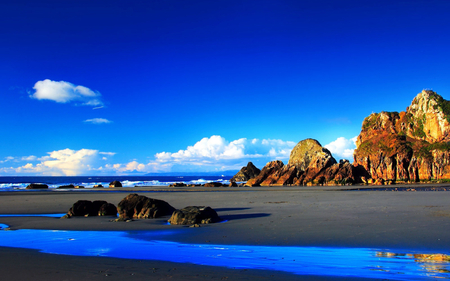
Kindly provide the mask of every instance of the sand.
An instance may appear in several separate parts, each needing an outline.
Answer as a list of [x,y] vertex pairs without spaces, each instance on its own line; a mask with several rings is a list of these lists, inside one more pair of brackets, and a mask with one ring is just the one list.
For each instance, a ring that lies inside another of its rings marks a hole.
[[[450,199],[450,191],[420,191],[423,186],[414,186],[415,191],[344,191],[342,187],[292,187],[167,189],[158,187],[95,190],[0,192],[0,214],[66,213],[76,200],[105,200],[116,205],[130,192],[168,201],[176,209],[191,205],[208,205],[216,210],[225,223],[207,225],[197,228],[166,225],[167,218],[143,220],[128,222],[111,222],[112,217],[96,217],[64,219],[41,217],[0,217],[0,223],[7,224],[13,229],[98,230],[184,230],[170,236],[169,240],[183,243],[247,245],[346,247],[354,247],[441,252],[448,253],[450,249]],[[156,261],[143,261],[98,257],[81,257],[44,254],[36,251],[17,248],[0,247],[0,259],[2,279],[15,280],[124,280],[242,280],[349,280],[349,278],[337,278],[296,275],[282,272],[262,270],[246,270]]]

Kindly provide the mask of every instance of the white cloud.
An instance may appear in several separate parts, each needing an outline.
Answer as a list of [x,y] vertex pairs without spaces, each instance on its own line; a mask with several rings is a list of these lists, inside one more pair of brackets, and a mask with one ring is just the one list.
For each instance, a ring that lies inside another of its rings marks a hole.
[[11,156],[7,156],[9,157],[5,157],[4,160],[0,160],[0,163],[4,163],[15,160],[15,158]]
[[80,85],[75,85],[71,83],[64,81],[54,81],[47,79],[40,81],[36,82],[33,88],[36,91],[30,95],[33,98],[40,100],[51,100],[60,103],[79,102],[83,105],[96,106],[102,106],[103,104],[100,99],[101,95],[99,92],[95,91],[95,92],[88,88]]
[[[220,136],[216,135],[208,138],[204,138],[194,144],[176,152],[162,152],[155,154],[153,159],[145,163],[134,160],[124,163],[113,163],[108,159],[116,154],[112,152],[101,152],[97,150],[87,149],[74,150],[68,149],[51,151],[45,156],[27,156],[19,159],[31,161],[20,167],[0,168],[0,173],[39,175],[49,175],[56,176],[60,175],[71,176],[93,174],[120,174],[160,172],[177,171],[196,171],[233,170],[242,168],[250,160],[261,169],[268,161],[288,159],[290,152],[296,144],[295,142],[270,139],[249,139],[243,138],[229,141]],[[29,163],[32,161],[40,161],[36,164]]]
[[50,156],[42,157],[43,161],[35,165],[28,163],[25,165],[15,169],[16,173],[29,173],[56,176],[74,176],[87,173],[91,168],[91,163],[93,163],[98,154],[98,150],[84,149],[77,150],[65,149],[54,151],[49,153]]
[[112,156],[113,156],[117,153],[113,152],[99,152],[99,154],[103,155]]
[[33,155],[29,156],[25,156],[20,159],[23,161],[36,161],[37,159],[37,157]]
[[323,147],[325,147],[330,150],[330,152],[334,155],[336,155],[341,158],[348,159],[352,159],[353,157],[353,153],[356,148],[356,141],[357,137],[356,136],[350,139],[346,139],[345,137],[340,137],[328,144]]
[[162,162],[174,161],[177,162],[209,162],[223,160],[250,158],[274,157],[283,158],[289,157],[290,152],[295,145],[294,142],[267,139],[261,140],[256,139],[250,140],[243,138],[232,141],[228,141],[224,138],[218,135],[214,135],[209,138],[204,138],[192,146],[188,146],[185,150],[180,150],[174,153],[166,152],[157,153],[155,157],[157,161]]
[[113,122],[107,119],[101,118],[94,118],[92,119],[88,119],[83,122],[95,124],[106,124],[111,123]]

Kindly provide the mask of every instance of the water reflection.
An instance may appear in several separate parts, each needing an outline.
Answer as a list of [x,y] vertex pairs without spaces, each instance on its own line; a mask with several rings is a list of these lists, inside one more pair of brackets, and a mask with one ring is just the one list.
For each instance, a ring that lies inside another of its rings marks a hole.
[[450,259],[448,255],[427,253],[396,253],[366,248],[289,247],[267,246],[232,245],[188,244],[162,240],[170,240],[171,235],[183,231],[187,235],[195,235],[195,230],[183,228],[178,230],[156,231],[80,231],[30,230],[0,231],[0,246],[28,248],[37,249],[45,253],[84,256],[97,256],[144,260],[156,260],[245,269],[259,269],[283,271],[303,275],[345,276],[373,278],[382,278],[394,280],[416,280],[432,278],[450,278]]
[[450,277],[449,276],[450,270],[449,263],[450,265],[450,255],[442,254],[421,254],[403,253],[381,252],[377,252],[376,255],[380,257],[383,257],[399,259],[407,259],[414,260],[419,266],[423,268],[423,270],[429,273],[444,273],[446,278]]
[[61,217],[65,215],[66,213],[53,213],[49,214],[0,214],[0,217]]

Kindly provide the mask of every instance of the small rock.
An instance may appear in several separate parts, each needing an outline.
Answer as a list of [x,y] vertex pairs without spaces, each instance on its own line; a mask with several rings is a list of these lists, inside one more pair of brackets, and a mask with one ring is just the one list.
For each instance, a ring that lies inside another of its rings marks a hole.
[[205,224],[218,222],[221,220],[217,214],[215,210],[207,206],[189,206],[179,210],[174,211],[169,221],[170,224],[179,225],[186,225]]
[[114,181],[110,183],[109,186],[110,188],[121,187],[122,187],[122,185],[120,181]]
[[33,184],[29,184],[26,188],[27,189],[48,189],[48,185],[44,184],[37,184],[31,183]]

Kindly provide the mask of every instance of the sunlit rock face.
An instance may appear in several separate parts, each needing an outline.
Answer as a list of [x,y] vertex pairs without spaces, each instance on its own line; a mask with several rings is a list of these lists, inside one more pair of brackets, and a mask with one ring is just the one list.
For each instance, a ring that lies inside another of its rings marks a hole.
[[247,166],[243,167],[239,172],[230,179],[230,182],[240,182],[247,181],[252,178],[254,178],[259,175],[260,171],[261,172],[252,162],[248,162]]
[[258,176],[247,181],[246,186],[259,186],[264,182],[266,182],[271,181],[271,177],[285,165],[282,161],[276,160],[277,161],[272,161],[266,164],[266,165],[261,171]]
[[354,165],[360,165],[364,167],[373,179],[382,179],[388,182],[402,182],[439,179],[450,179],[449,155],[450,143],[450,102],[445,100],[439,95],[432,91],[424,90],[416,96],[405,112],[389,112],[373,113],[363,121],[361,132],[356,141],[357,148],[354,154]]
[[246,182],[246,186],[273,186],[296,185],[333,185],[350,184],[354,183],[358,169],[352,165],[347,161],[342,161],[338,164],[328,149],[324,148],[317,140],[311,139],[305,139],[297,144],[291,152],[290,158],[287,165],[278,160],[267,163],[258,176]]
[[289,161],[287,165],[292,165],[296,167],[299,171],[305,171],[308,169],[312,169],[319,170],[332,165],[336,163],[336,161],[331,154],[329,150],[323,147],[317,140],[311,139],[306,139],[301,141],[295,146],[291,152]]

